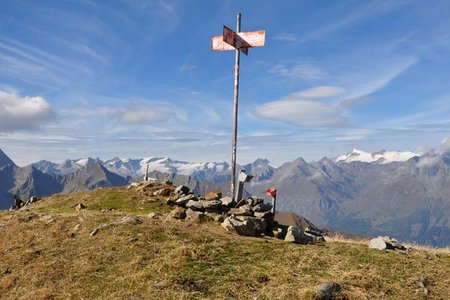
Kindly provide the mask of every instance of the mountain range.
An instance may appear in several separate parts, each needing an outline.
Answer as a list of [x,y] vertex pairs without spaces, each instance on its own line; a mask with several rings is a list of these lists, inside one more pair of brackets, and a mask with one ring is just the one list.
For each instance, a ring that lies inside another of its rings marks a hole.
[[[277,211],[292,211],[305,217],[322,227],[366,235],[391,235],[401,240],[436,246],[446,246],[450,244],[450,152],[431,151],[421,156],[411,152],[396,152],[382,151],[370,153],[355,149],[350,152],[332,159],[324,158],[317,162],[307,162],[301,158],[285,163],[278,167],[274,166],[265,158],[238,167],[255,177],[246,187],[248,193],[266,197],[264,191],[270,186],[278,189]],[[69,160],[59,163],[41,161],[25,167],[19,167],[0,150],[0,208],[8,208],[12,202],[12,194],[17,193],[24,197],[35,195],[48,195],[56,193],[66,193],[95,188],[122,185],[142,179],[148,166],[150,176],[161,180],[168,179],[177,184],[186,184],[197,193],[202,194],[212,190],[220,190],[227,194],[229,188],[230,174],[230,166],[225,162],[192,163],[164,158],[152,157],[140,159],[125,159],[115,158],[104,161],[92,158]]]

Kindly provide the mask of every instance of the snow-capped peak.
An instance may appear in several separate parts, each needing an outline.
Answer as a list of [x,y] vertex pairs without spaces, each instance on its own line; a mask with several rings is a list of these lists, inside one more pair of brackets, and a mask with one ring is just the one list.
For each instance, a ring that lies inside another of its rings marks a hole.
[[389,151],[383,150],[372,153],[368,153],[364,151],[356,149],[353,149],[352,151],[346,154],[340,155],[334,160],[337,162],[349,162],[358,161],[372,163],[385,164],[393,162],[401,162],[406,161],[411,158],[418,155],[418,154],[408,151],[401,152],[397,151]]

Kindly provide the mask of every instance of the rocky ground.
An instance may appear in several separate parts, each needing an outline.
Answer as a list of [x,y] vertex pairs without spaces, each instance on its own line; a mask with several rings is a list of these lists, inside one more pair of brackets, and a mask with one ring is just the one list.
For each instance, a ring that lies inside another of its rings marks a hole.
[[[167,183],[154,182],[120,188],[111,188],[45,198],[20,210],[0,213],[0,298],[5,299],[281,299],[322,299],[333,297],[337,299],[446,299],[449,294],[450,254],[446,251],[406,248],[399,251],[371,249],[368,242],[350,242],[327,238],[325,243],[311,226],[295,227],[284,226],[274,220],[269,207],[255,198],[246,199],[238,205],[216,193],[201,197]],[[372,246],[394,243],[386,238],[379,238]],[[307,239],[297,239],[293,231],[298,231],[299,236]]]

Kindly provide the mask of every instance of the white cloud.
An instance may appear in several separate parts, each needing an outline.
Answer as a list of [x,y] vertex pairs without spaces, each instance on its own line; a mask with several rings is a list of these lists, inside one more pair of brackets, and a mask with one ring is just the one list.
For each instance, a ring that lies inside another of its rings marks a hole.
[[298,36],[296,34],[290,33],[280,33],[271,38],[274,40],[289,42],[294,42],[298,40]]
[[371,74],[364,74],[364,76],[356,72],[352,75],[345,78],[348,83],[352,88],[350,92],[346,94],[346,98],[357,98],[369,95],[380,90],[390,84],[390,83],[404,72],[417,63],[418,59],[414,57],[406,57],[408,58],[398,59],[393,63],[389,66],[383,66]]
[[260,117],[284,122],[292,125],[310,127],[317,126],[322,127],[345,124],[347,120],[342,114],[341,109],[337,106],[321,102],[304,99],[300,97],[297,92],[279,100],[263,104],[255,108],[253,112],[256,115]]
[[345,92],[346,91],[344,88],[333,86],[319,86],[313,88],[302,91],[295,94],[297,97],[310,98],[324,98],[336,96]]
[[196,65],[189,63],[191,62],[186,61],[182,63],[179,69],[179,70],[181,73],[186,72],[192,71],[196,69],[197,67]]
[[285,63],[275,64],[272,68],[268,69],[268,73],[283,77],[287,79],[292,81],[305,80],[313,80],[322,79],[326,75],[324,71],[320,68],[311,63],[307,62],[298,62],[289,64]]
[[177,117],[178,115],[175,109],[167,106],[155,104],[153,105],[135,105],[124,108],[111,109],[112,113],[111,114],[117,119],[124,123],[129,124],[141,124],[161,122],[169,120],[173,117]]
[[36,97],[28,97],[30,96],[21,97],[16,94],[0,91],[0,132],[13,132],[19,130],[35,130],[50,122],[54,119],[55,114],[50,104],[43,98],[38,96]]

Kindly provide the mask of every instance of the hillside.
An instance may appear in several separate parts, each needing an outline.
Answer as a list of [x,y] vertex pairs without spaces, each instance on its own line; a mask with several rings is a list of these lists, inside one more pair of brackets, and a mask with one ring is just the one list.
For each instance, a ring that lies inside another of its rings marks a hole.
[[[2,299],[222,299],[315,299],[317,295],[314,286],[326,281],[335,281],[342,286],[337,299],[445,299],[449,293],[450,254],[446,251],[409,249],[406,253],[386,252],[368,249],[367,244],[329,239],[326,243],[311,245],[299,245],[268,238],[256,238],[242,237],[226,231],[212,220],[200,224],[175,220],[165,215],[172,209],[164,203],[167,197],[151,197],[152,192],[164,187],[173,190],[173,186],[158,184],[146,193],[124,187],[100,189],[46,198],[19,211],[0,213],[0,294]],[[94,237],[89,234],[99,225],[123,219],[129,216],[132,222],[102,229]],[[83,203],[87,208],[76,212],[76,203]]]

